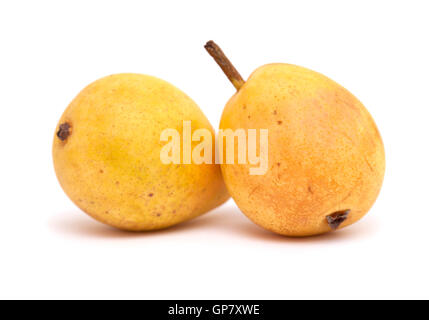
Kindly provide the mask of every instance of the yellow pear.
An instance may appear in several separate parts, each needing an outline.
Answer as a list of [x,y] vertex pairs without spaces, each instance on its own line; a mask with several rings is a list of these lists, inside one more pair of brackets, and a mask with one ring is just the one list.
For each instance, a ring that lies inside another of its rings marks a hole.
[[266,174],[252,175],[249,170],[253,165],[248,162],[241,164],[222,164],[222,173],[229,192],[243,213],[257,224],[276,233],[289,236],[307,236],[325,233],[353,224],[367,213],[375,201],[381,188],[385,170],[385,154],[381,137],[374,121],[360,101],[340,85],[321,74],[299,66],[280,63],[264,65],[256,70],[245,82],[217,45],[211,41],[206,44],[206,48],[238,90],[227,103],[221,118],[220,129],[253,129],[268,129],[267,155],[268,163]]
[[[209,122],[197,105],[184,93],[172,85],[160,79],[146,75],[132,74],[118,74],[99,79],[81,91],[64,112],[56,129],[53,145],[53,155],[55,170],[59,181],[65,192],[76,205],[91,216],[101,222],[125,230],[139,231],[165,228],[198,216],[222,204],[229,198],[223,182],[220,167],[214,164],[176,163],[165,164],[161,159],[162,150],[166,147],[166,142],[161,139],[162,132],[166,129],[182,132],[186,120],[192,126],[192,130],[205,129],[212,134],[210,144],[214,147],[214,132]],[[179,153],[179,157],[183,160],[185,153],[179,145]],[[196,146],[197,141],[191,141],[192,146]]]

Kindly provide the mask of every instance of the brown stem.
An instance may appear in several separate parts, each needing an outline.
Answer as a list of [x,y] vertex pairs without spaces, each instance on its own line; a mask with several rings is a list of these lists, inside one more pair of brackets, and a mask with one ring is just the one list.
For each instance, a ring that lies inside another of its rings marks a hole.
[[213,41],[208,41],[204,47],[213,58],[220,67],[225,74],[237,90],[237,91],[243,86],[245,82],[239,73],[233,65],[225,55],[219,46]]

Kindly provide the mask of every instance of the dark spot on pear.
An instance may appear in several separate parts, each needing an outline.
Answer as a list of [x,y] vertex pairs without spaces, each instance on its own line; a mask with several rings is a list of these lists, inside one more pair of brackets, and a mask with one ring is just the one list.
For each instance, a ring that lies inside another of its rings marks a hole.
[[350,212],[350,209],[347,210],[339,211],[338,211],[326,216],[327,221],[332,230],[336,230],[347,218]]
[[65,123],[60,124],[59,129],[57,132],[57,137],[62,141],[64,141],[70,136],[71,132],[71,126],[69,123],[65,122]]
[[149,193],[148,195],[149,197],[153,197],[154,194],[153,193]]

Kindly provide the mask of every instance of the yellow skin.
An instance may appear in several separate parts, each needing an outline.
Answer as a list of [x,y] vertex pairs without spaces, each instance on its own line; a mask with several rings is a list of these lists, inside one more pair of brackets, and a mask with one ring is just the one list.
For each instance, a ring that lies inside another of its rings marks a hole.
[[253,165],[222,165],[224,180],[231,195],[239,207],[252,221],[269,230],[286,236],[307,236],[325,233],[333,230],[327,222],[327,216],[337,211],[350,210],[348,217],[338,228],[343,228],[356,222],[366,214],[376,200],[382,184],[385,168],[385,157],[383,143],[374,121],[363,105],[349,92],[338,84],[323,75],[301,67],[285,64],[270,64],[258,68],[227,104],[223,112],[220,129],[269,129],[269,161],[268,172],[263,176],[249,175],[249,169]]
[[139,231],[165,228],[198,216],[220,205],[229,198],[223,182],[219,165],[202,164],[166,165],[160,161],[160,150],[167,142],[160,142],[160,134],[164,129],[173,128],[182,133],[183,120],[190,120],[193,131],[200,128],[210,129],[214,138],[214,132],[209,122],[197,105],[184,93],[172,85],[164,81],[150,76],[134,74],[119,74],[103,78],[89,85],[74,99],[65,111],[58,124],[56,134],[60,129],[60,125],[66,123],[70,124],[70,135],[63,141],[55,134],[53,145],[53,156],[55,169],[59,182],[66,193],[75,204],[91,216],[101,222],[125,230]]

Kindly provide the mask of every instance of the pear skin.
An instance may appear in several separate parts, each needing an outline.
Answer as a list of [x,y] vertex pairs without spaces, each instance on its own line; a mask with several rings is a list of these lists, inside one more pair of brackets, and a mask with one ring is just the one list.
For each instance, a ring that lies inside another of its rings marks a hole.
[[305,68],[288,64],[277,63],[263,66],[257,69],[245,83],[239,79],[235,81],[237,92],[227,103],[221,118],[220,129],[269,129],[268,148],[268,172],[264,175],[249,175],[250,164],[222,164],[222,173],[229,192],[241,211],[255,223],[266,229],[282,235],[291,236],[308,236],[326,233],[349,226],[362,218],[370,210],[380,191],[385,173],[385,154],[382,139],[374,121],[369,113],[359,100],[340,85],[323,75]]
[[53,144],[53,157],[55,170],[59,181],[65,192],[76,205],[92,217],[101,222],[120,229],[135,231],[162,229],[196,217],[218,206],[227,200],[229,196],[223,181],[219,165],[211,164],[163,164],[160,159],[160,152],[167,142],[160,141],[161,132],[165,129],[170,128],[182,132],[183,120],[191,121],[193,130],[204,128],[212,133],[214,149],[214,131],[209,122],[197,105],[186,94],[167,82],[154,77],[136,74],[118,74],[99,79],[81,91],[64,112],[57,126]]

